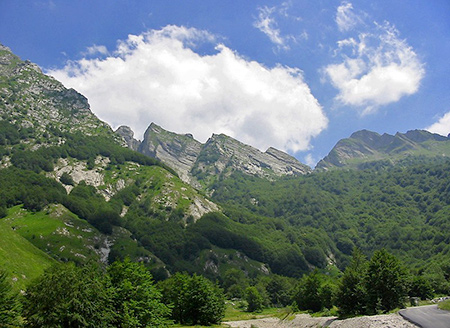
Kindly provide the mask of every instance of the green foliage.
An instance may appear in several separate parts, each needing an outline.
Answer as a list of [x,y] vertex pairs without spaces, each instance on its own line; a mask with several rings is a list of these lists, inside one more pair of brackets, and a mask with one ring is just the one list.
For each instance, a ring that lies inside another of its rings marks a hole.
[[71,176],[66,172],[64,172],[61,176],[60,178],[60,182],[66,185],[70,185],[74,186],[74,182]]
[[274,274],[268,277],[268,282],[265,288],[270,299],[272,306],[279,307],[289,306],[292,302],[293,292],[294,292],[293,283],[289,278]]
[[83,182],[80,182],[72,191],[69,196],[64,198],[63,204],[71,211],[86,220],[100,231],[106,234],[111,234],[113,225],[120,225],[120,218],[117,210],[112,207],[106,202],[102,196],[97,193],[94,187],[87,185]]
[[408,281],[409,277],[405,268],[397,258],[383,249],[376,251],[368,263],[363,254],[356,248],[353,253],[352,261],[345,271],[343,276],[340,281],[337,296],[337,302],[340,314],[344,316],[365,314],[384,313],[388,312],[396,308],[404,307],[405,299],[407,295],[409,286]]
[[5,120],[0,120],[0,146],[7,145],[12,145],[16,144],[20,142],[20,138],[21,136],[19,132],[19,128],[15,125]]
[[38,279],[29,286],[24,297],[24,305],[23,312],[25,320],[25,327],[110,327],[115,315],[110,300],[113,296],[112,289],[108,287],[108,282],[97,269],[88,266],[80,268],[75,267],[71,262],[70,264],[53,266],[48,270]]
[[320,294],[320,290],[322,283],[318,271],[314,271],[309,274],[304,276],[300,281],[297,287],[296,295],[294,297],[295,301],[297,305],[300,310],[310,310],[314,312],[318,312],[323,308],[323,304],[322,299]]
[[177,322],[183,324],[192,324],[209,325],[219,323],[224,316],[225,308],[225,302],[222,290],[205,278],[195,274],[192,277],[186,274],[178,273],[168,279],[160,283],[163,295],[163,301],[172,308],[172,318]]
[[64,188],[57,182],[44,176],[31,171],[18,169],[14,167],[0,170],[0,207],[10,207],[19,204],[23,204],[25,208],[35,211],[39,211],[46,205],[52,203],[62,203],[66,193]]
[[[450,227],[448,219],[450,212],[450,162],[435,161],[380,170],[369,169],[362,171],[316,172],[308,176],[269,181],[235,173],[211,186],[214,191],[212,198],[221,204],[225,213],[243,232],[264,249],[264,259],[273,272],[285,275],[298,276],[308,271],[308,263],[320,268],[327,264],[329,253],[333,254],[338,267],[343,270],[348,264],[352,248],[357,247],[367,254],[384,247],[412,267],[427,269],[433,262],[440,263],[450,252],[448,245]],[[445,291],[446,286],[435,276],[433,289]],[[272,254],[279,255],[271,259]]]
[[256,287],[252,286],[246,288],[245,293],[245,299],[247,303],[247,311],[250,312],[257,312],[261,311],[264,307],[264,298],[260,293]]
[[141,263],[132,262],[128,259],[122,262],[115,262],[108,268],[108,272],[114,292],[113,302],[116,315],[114,325],[120,327],[159,327],[167,324],[167,319],[170,314],[170,309],[160,301],[161,295],[154,285],[151,274]]
[[0,326],[5,328],[10,327],[16,327],[20,325],[20,304],[17,295],[12,290],[12,286],[8,283],[7,278],[6,272],[0,269]]
[[384,248],[375,252],[368,264],[366,281],[365,281],[368,300],[368,313],[386,312],[399,307],[404,307],[404,301],[407,294],[407,274],[405,269],[396,257],[388,253]]
[[409,297],[419,297],[423,300],[431,299],[432,298],[434,294],[434,290],[432,286],[430,281],[423,276],[414,276],[410,284],[410,289],[408,293]]
[[360,250],[355,248],[353,252],[352,259],[348,267],[347,266],[343,275],[339,282],[336,298],[336,302],[339,309],[340,314],[344,316],[353,315],[361,315],[365,313],[366,309],[366,303],[367,299],[366,294],[366,287],[365,282],[368,262]]

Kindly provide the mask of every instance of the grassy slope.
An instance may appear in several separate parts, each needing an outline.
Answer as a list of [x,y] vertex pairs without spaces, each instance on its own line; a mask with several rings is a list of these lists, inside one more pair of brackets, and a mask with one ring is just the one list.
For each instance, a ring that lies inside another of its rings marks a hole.
[[40,250],[11,228],[12,217],[10,215],[0,220],[0,267],[6,270],[13,280],[14,289],[22,289],[28,282],[42,274],[45,269],[55,263],[56,261]]

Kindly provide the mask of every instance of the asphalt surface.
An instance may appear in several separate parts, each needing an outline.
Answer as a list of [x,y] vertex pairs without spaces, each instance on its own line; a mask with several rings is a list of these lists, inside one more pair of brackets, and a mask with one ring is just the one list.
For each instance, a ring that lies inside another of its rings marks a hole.
[[437,305],[428,305],[430,306],[425,306],[410,308],[403,310],[399,311],[400,315],[409,321],[423,328],[450,328],[450,312],[438,309]]

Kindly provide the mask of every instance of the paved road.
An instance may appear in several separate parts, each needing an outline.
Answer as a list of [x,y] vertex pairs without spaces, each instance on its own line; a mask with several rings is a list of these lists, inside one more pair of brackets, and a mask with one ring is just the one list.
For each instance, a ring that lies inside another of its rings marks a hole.
[[437,305],[428,305],[430,306],[425,306],[410,308],[402,310],[398,313],[406,319],[423,328],[450,328],[450,312],[438,309]]

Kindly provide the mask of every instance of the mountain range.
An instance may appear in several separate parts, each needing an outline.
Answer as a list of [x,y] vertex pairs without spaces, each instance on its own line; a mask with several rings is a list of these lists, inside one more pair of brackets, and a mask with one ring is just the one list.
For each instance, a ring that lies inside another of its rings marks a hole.
[[368,256],[381,247],[387,247],[414,269],[428,274],[438,288],[445,288],[449,278],[441,267],[450,252],[449,218],[450,208],[450,138],[419,130],[389,135],[366,131],[355,132],[350,138],[341,140],[313,170],[282,151],[270,148],[263,152],[223,134],[214,134],[203,144],[190,135],[170,132],[154,123],[150,123],[142,141],[137,141],[130,127],[122,126],[115,131],[93,114],[85,97],[43,73],[35,64],[19,59],[6,46],[0,46],[0,266],[6,268],[19,289],[57,260],[84,263],[92,260],[106,264],[125,257],[145,263],[157,281],[179,271],[195,272],[220,280],[232,269],[238,269],[250,278],[273,273],[296,277],[315,268],[322,270],[342,270],[347,264],[353,248],[358,247]]

